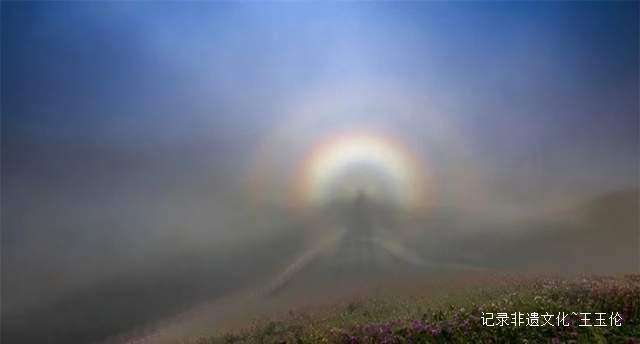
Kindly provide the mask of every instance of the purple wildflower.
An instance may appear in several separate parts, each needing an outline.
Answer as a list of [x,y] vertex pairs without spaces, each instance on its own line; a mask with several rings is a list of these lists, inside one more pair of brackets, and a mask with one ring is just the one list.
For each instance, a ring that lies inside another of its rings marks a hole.
[[430,329],[430,334],[435,337],[440,335],[441,333],[441,329],[437,328],[436,329],[435,327]]

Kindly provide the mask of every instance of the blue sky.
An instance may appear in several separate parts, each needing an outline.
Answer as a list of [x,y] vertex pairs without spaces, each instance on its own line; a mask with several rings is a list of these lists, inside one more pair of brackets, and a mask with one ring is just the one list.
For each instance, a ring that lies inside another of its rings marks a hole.
[[[569,191],[587,186],[614,188],[637,184],[638,131],[638,2],[485,2],[319,3],[135,2],[9,2],[2,6],[2,64],[3,136],[8,154],[29,155],[21,146],[90,145],[118,151],[149,151],[161,146],[203,158],[189,147],[209,147],[211,160],[222,165],[251,154],[260,140],[289,117],[289,111],[311,94],[323,94],[342,87],[366,104],[334,115],[333,122],[375,122],[376,100],[367,97],[390,90],[413,100],[427,98],[440,120],[451,124],[475,156],[477,168],[496,189],[512,189],[510,178],[548,181],[548,176],[565,175],[556,182],[563,185],[569,180],[580,181]],[[394,108],[384,108],[391,123],[430,143],[430,122],[394,122]],[[446,158],[426,157],[447,175]],[[423,147],[425,151],[447,151],[447,142],[441,147]],[[527,177],[531,168],[542,170],[540,177]]]
[[[436,207],[474,224],[459,231],[474,230],[488,217],[496,223],[515,215],[542,220],[545,214],[574,209],[608,192],[640,187],[639,66],[640,2],[540,2],[300,2],[2,1],[1,6],[1,76],[2,260],[12,278],[6,290],[14,290],[3,310],[41,303],[45,297],[127,271],[189,251],[225,252],[239,244],[298,229],[296,216],[276,202],[255,207],[256,190],[247,177],[255,173],[265,176],[269,197],[287,198],[294,169],[315,140],[346,128],[375,127],[401,139],[421,161],[430,175]],[[437,222],[414,225],[418,230],[439,230]],[[524,230],[528,228],[487,225],[487,229]],[[42,276],[56,276],[44,283]]]

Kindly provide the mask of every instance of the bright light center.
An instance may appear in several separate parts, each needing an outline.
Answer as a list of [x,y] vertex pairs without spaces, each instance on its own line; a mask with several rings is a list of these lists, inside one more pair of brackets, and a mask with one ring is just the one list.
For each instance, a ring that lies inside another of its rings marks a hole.
[[378,137],[365,135],[352,135],[336,139],[320,149],[309,167],[310,200],[313,204],[322,205],[338,200],[352,199],[359,193],[364,193],[367,197],[376,198],[382,201],[407,205],[414,201],[415,192],[410,185],[415,181],[410,163],[404,154],[394,146]]

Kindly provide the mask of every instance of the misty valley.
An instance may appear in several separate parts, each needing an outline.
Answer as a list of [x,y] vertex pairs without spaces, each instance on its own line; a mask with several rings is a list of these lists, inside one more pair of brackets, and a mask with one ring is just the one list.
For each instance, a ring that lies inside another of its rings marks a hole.
[[58,343],[68,344],[367,343],[640,343],[640,2],[420,2],[331,1],[327,2],[137,1],[4,1],[0,3],[1,106],[0,165],[1,298],[0,340],[3,344]]

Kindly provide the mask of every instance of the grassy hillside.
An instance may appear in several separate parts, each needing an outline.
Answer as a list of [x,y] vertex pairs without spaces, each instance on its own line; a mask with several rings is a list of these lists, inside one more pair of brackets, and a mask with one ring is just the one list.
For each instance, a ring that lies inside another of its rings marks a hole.
[[[190,341],[199,344],[230,343],[468,343],[472,342],[491,343],[640,343],[640,275],[629,275],[616,277],[585,277],[566,279],[504,276],[503,283],[487,288],[471,289],[447,298],[430,298],[428,288],[421,293],[418,287],[413,293],[393,298],[367,298],[349,303],[323,313],[291,313],[285,317],[258,322],[253,326],[237,332]],[[486,318],[492,313],[495,321],[498,312],[522,312],[524,324],[516,326],[483,326],[483,311]],[[556,316],[551,320],[554,325],[526,326],[526,317],[535,311],[542,320],[542,314],[571,313],[558,327]],[[618,326],[610,318],[611,314],[620,315],[622,319]],[[605,322],[596,321],[596,313],[604,313]],[[606,326],[580,326],[589,324]],[[591,313],[584,316],[578,313]]]

